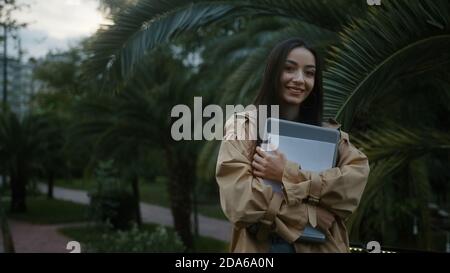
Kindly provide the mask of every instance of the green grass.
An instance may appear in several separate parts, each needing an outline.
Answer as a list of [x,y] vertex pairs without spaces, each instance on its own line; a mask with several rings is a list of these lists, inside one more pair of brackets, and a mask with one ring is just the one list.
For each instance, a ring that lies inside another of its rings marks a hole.
[[[43,196],[34,196],[27,199],[27,213],[8,213],[8,217],[12,219],[38,224],[57,224],[64,223],[83,222],[87,221],[87,206],[78,204],[72,202],[57,200],[50,200]],[[5,207],[9,207],[9,200],[4,200]]]
[[169,196],[168,194],[167,185],[168,183],[164,177],[158,177],[155,181],[151,183],[147,183],[141,182],[139,186],[140,186],[141,201],[146,203],[168,207],[170,206]]
[[95,186],[94,181],[87,179],[73,179],[69,180],[61,179],[57,179],[55,182],[55,186],[65,187],[66,188],[78,190],[83,190],[88,191],[93,190]]
[[[97,226],[86,226],[84,227],[68,227],[59,229],[59,232],[63,234],[68,237],[80,242],[81,244],[85,246],[88,244],[95,248],[96,245],[105,244],[102,241],[102,235],[111,231],[105,231],[105,229]],[[228,244],[225,242],[201,236],[195,239],[195,252],[218,252],[222,253],[228,251]],[[154,224],[145,224],[140,229],[151,232],[155,230],[158,225]],[[166,227],[169,232],[173,233],[175,231],[170,227]]]
[[[145,182],[141,182],[139,186],[140,186],[140,193],[141,201],[147,203],[161,206],[165,207],[169,207],[170,203],[167,188],[166,189],[167,182],[165,177],[157,177],[153,183]],[[228,220],[223,213],[219,203],[219,198],[217,195],[217,200],[207,204],[203,203],[198,204],[198,210],[200,214],[210,217],[222,220]],[[71,180],[57,180],[55,184],[58,186],[63,187],[74,189],[84,190],[88,191],[95,188],[95,182],[91,180],[85,179],[75,179]]]

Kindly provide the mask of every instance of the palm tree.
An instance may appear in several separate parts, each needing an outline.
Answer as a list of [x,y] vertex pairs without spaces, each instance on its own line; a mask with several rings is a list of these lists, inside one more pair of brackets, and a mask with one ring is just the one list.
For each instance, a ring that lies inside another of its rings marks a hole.
[[[448,122],[440,125],[435,123],[449,115],[445,104],[448,100],[448,84],[438,86],[429,83],[448,82],[448,72],[450,35],[449,20],[449,1],[438,1],[424,0],[413,3],[406,1],[384,1],[381,8],[363,6],[356,4],[349,6],[348,2],[336,1],[176,1],[170,2],[143,0],[115,18],[113,25],[99,31],[90,48],[91,59],[87,71],[111,83],[107,88],[121,89],[124,81],[132,77],[144,56],[158,45],[175,39],[185,32],[193,30],[203,31],[215,23],[228,22],[238,19],[248,20],[248,30],[217,42],[223,44],[224,58],[237,53],[242,47],[244,38],[245,33],[251,42],[245,45],[244,58],[235,57],[236,62],[229,65],[236,73],[226,73],[231,89],[224,101],[240,100],[252,95],[261,73],[258,68],[271,45],[285,36],[302,35],[316,42],[327,53],[325,80],[325,117],[336,117],[353,136],[358,136],[364,141],[356,141],[370,157],[373,169],[365,195],[384,195],[392,200],[398,200],[398,190],[382,192],[393,179],[407,179],[409,189],[422,188],[424,192],[431,192],[425,185],[426,171],[429,167],[420,158],[426,154],[439,162],[443,159],[433,151],[444,152],[448,149],[444,131],[448,131]],[[447,98],[443,101],[429,101],[438,107],[426,110],[431,114],[417,117],[409,116],[398,121],[401,126],[386,127],[386,121],[398,119],[393,115],[409,105],[420,105],[424,101],[418,97],[412,101],[405,101],[405,94],[426,81],[425,90],[435,91],[435,97]],[[418,155],[412,154],[406,145],[397,145],[401,139],[407,139],[411,128],[418,124],[419,141],[423,141],[426,131],[424,127],[432,119],[435,126],[434,148]],[[384,137],[395,147],[403,149],[403,161],[398,158],[398,150],[383,148],[386,146],[374,145],[369,141]],[[286,27],[273,28],[278,33],[271,33],[265,22],[266,17],[277,17]],[[425,204],[429,198],[425,193],[424,198],[419,201],[422,223],[427,221]],[[380,146],[387,154],[379,159],[374,157],[380,150]],[[363,198],[362,209],[365,202],[369,202],[372,198]],[[386,137],[383,133],[393,133],[393,137]],[[414,209],[410,208],[404,214],[411,213]],[[371,186],[376,181],[377,187]],[[252,33],[252,27],[257,30]],[[410,173],[409,178],[404,175]],[[436,175],[442,177],[443,173]]]
[[41,118],[37,116],[31,115],[26,116],[23,120],[19,120],[16,114],[9,112],[4,112],[0,114],[0,159],[10,177],[11,195],[11,205],[10,210],[13,212],[25,212],[27,208],[26,205],[26,187],[32,175],[34,175],[39,166],[38,159],[42,150],[40,144],[43,139],[44,125]]
[[[372,221],[377,223],[371,233],[366,230],[364,238],[370,240],[369,236],[376,236],[386,243],[397,243],[409,247],[432,248],[430,233],[431,227],[428,205],[431,201],[433,190],[431,181],[438,181],[444,177],[444,171],[431,176],[429,161],[447,160],[438,154],[448,153],[448,122],[442,122],[448,114],[448,107],[442,98],[448,97],[448,65],[450,61],[448,50],[450,44],[449,3],[445,1],[421,1],[415,5],[408,5],[400,1],[385,2],[385,10],[373,9],[368,12],[367,19],[354,21],[351,25],[340,33],[342,45],[333,50],[329,58],[329,67],[325,74],[326,96],[325,110],[327,115],[341,120],[345,128],[353,133],[356,143],[368,154],[372,169],[367,188],[363,197],[361,206],[353,221],[349,222],[355,241],[370,215]],[[412,226],[416,218],[422,235],[419,240],[414,239]],[[382,210],[374,210],[381,201],[384,205]],[[407,226],[407,231],[399,232],[401,226]],[[392,216],[397,214],[396,220],[386,216]],[[396,225],[397,229],[388,228]]]
[[192,250],[193,242],[191,227],[191,195],[195,181],[196,159],[196,151],[198,144],[186,145],[172,140],[170,111],[175,103],[191,104],[193,100],[189,91],[195,78],[183,65],[181,61],[173,58],[170,51],[166,49],[161,49],[149,56],[144,65],[139,67],[122,92],[115,95],[103,94],[93,94],[80,104],[76,111],[81,114],[81,118],[75,128],[73,138],[79,139],[83,137],[94,136],[90,139],[96,143],[95,154],[101,157],[110,157],[118,160],[125,170],[133,175],[133,188],[137,188],[137,177],[143,163],[154,162],[155,158],[149,161],[146,156],[154,150],[161,150],[165,157],[162,161],[166,165],[169,182],[168,188],[175,229],[180,235],[186,247]]
[[44,113],[40,115],[43,123],[42,134],[42,139],[40,143],[40,150],[39,171],[47,179],[47,199],[53,199],[53,190],[56,177],[63,174],[62,171],[66,169],[64,146],[66,140],[65,135],[64,120],[55,113]]
[[[119,99],[101,95],[89,95],[75,105],[73,112],[78,113],[79,117],[74,123],[70,131],[69,139],[66,147],[70,150],[76,147],[86,145],[92,146],[94,152],[91,155],[90,162],[87,166],[89,171],[99,161],[113,159],[115,166],[119,167],[120,175],[126,177],[130,182],[135,202],[136,214],[136,221],[138,225],[142,225],[142,219],[139,204],[140,200],[139,187],[139,172],[137,167],[142,160],[142,156],[147,150],[148,144],[140,138],[129,129],[136,129],[129,120],[127,120],[120,116],[122,106]],[[135,162],[130,163],[129,158],[131,157],[135,158]]]

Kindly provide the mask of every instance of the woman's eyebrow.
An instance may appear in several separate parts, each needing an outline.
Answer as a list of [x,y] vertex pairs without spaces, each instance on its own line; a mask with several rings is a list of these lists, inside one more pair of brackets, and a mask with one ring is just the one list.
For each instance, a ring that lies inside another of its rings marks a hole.
[[298,65],[297,62],[296,62],[292,60],[287,59],[286,62],[287,63],[293,64],[294,65]]
[[[298,63],[292,60],[288,59],[287,58],[286,63],[292,64],[298,66]],[[306,65],[305,68],[315,68],[315,65]]]

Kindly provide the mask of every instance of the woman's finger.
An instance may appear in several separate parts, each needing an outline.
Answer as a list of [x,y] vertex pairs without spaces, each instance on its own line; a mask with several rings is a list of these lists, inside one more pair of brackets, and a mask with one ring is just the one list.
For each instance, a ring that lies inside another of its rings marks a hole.
[[274,149],[276,150],[273,150],[274,155],[280,158],[285,158],[285,155],[278,149]]
[[254,176],[258,177],[263,178],[264,174],[263,173],[256,170],[254,170],[253,173]]
[[256,170],[260,171],[264,171],[264,167],[262,165],[255,161],[252,162],[252,167]]
[[266,152],[259,147],[257,147],[256,150],[259,155],[263,158],[267,157],[268,155]]
[[255,161],[260,164],[263,165],[264,161],[264,160],[259,154],[255,153],[254,158],[253,156],[254,160]]

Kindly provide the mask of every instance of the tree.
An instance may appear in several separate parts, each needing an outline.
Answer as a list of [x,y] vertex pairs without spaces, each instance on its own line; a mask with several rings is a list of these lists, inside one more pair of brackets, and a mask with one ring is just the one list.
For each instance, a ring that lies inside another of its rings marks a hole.
[[138,72],[119,94],[106,96],[102,94],[103,99],[97,100],[90,99],[82,103],[79,111],[89,118],[80,121],[77,135],[96,135],[97,152],[116,158],[127,159],[122,165],[128,169],[140,164],[146,154],[156,147],[162,150],[169,180],[168,188],[170,199],[170,205],[174,219],[175,229],[190,250],[193,246],[193,241],[191,227],[192,193],[195,182],[196,158],[199,143],[191,143],[187,145],[173,140],[171,136],[171,126],[170,111],[175,103],[192,104],[193,93],[186,91],[191,90],[196,77],[184,67],[181,60],[173,58],[171,50],[162,48],[147,58],[146,64],[139,68]]
[[[8,79],[7,70],[8,57],[7,50],[8,33],[16,30],[20,28],[25,27],[26,24],[17,22],[12,16],[12,13],[17,10],[19,10],[26,5],[20,4],[22,5],[17,4],[15,0],[0,0],[0,24],[3,28],[3,35],[1,39],[3,42],[3,86],[2,111],[6,111],[8,107],[7,102],[7,88],[8,84],[7,79]],[[11,236],[6,216],[1,203],[1,194],[0,196],[0,220],[1,228],[4,240],[4,248],[6,252],[14,252],[14,245]],[[5,182],[6,178],[2,169],[2,181]]]
[[100,4],[99,9],[101,11],[105,14],[110,16],[114,16],[118,14],[122,11],[131,6],[132,5],[136,4],[137,0],[100,0]]
[[38,167],[38,163],[42,146],[40,145],[44,139],[45,131],[44,121],[39,116],[33,115],[26,116],[23,120],[19,120],[16,114],[11,112],[5,112],[0,115],[0,159],[10,177],[11,195],[11,202],[10,211],[22,213],[26,211],[26,187],[30,178],[35,174]]
[[90,146],[69,149],[66,145],[67,141],[68,127],[73,121],[77,119],[77,114],[72,111],[72,107],[75,102],[92,88],[89,83],[81,78],[80,70],[83,58],[81,46],[77,46],[66,51],[56,52],[49,52],[45,58],[38,60],[35,68],[33,72],[33,77],[43,84],[32,99],[32,110],[35,114],[39,114],[45,121],[47,128],[45,140],[40,144],[46,147],[42,155],[40,165],[40,175],[46,178],[48,185],[48,197],[52,198],[54,180],[58,177],[67,177],[81,169],[85,168],[86,164],[85,158],[90,154]]

